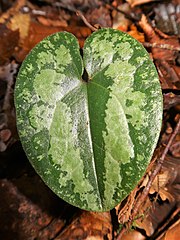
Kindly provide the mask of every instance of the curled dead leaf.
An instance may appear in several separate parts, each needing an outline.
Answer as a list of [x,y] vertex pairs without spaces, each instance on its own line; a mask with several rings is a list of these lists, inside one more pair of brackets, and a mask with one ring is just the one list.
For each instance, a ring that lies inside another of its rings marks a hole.
[[162,172],[157,175],[153,182],[151,186],[150,191],[149,193],[152,194],[156,192],[158,192],[167,185],[170,180],[171,174],[168,170],[166,170]]
[[161,189],[159,192],[160,198],[161,196],[162,201],[164,201],[168,200],[169,202],[173,202],[174,200],[174,198],[171,193],[169,193],[168,189],[164,188],[166,189]]

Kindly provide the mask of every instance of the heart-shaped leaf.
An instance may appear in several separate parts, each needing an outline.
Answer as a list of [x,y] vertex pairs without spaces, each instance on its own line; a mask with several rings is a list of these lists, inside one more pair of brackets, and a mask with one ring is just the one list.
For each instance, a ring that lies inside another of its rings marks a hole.
[[[89,36],[85,43],[82,61],[77,40],[72,34],[65,32],[57,33],[46,38],[34,48],[23,63],[17,78],[15,93],[15,102],[17,114],[17,124],[21,141],[27,156],[38,173],[49,187],[59,196],[68,202],[83,209],[98,211],[110,210],[129,194],[143,175],[150,160],[158,139],[161,126],[162,110],[162,95],[156,70],[146,51],[141,44],[127,34],[114,29],[102,29]],[[88,75],[87,81],[81,80],[83,76]],[[84,67],[88,73],[83,75]]]

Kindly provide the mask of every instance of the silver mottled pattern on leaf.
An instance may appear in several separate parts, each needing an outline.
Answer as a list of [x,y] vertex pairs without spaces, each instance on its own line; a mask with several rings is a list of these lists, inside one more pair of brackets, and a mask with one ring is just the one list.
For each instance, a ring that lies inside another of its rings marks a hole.
[[[155,68],[143,46],[127,34],[111,29],[103,29],[94,33],[86,40],[84,48],[83,61],[81,57],[77,40],[72,34],[65,32],[57,33],[46,38],[34,48],[23,63],[19,72],[15,89],[15,101],[17,116],[17,125],[22,144],[30,161],[38,173],[49,187],[59,196],[68,202],[83,209],[97,211],[106,211],[111,209],[123,199],[130,192],[141,177],[151,157],[157,142],[161,126],[162,110],[162,97],[158,77]],[[87,83],[82,80],[84,65],[87,71],[89,79]]]

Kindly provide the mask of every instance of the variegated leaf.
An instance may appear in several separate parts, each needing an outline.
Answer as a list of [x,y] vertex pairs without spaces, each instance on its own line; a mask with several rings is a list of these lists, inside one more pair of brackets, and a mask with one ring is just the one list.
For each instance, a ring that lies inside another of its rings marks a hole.
[[[49,187],[59,196],[71,204],[84,209],[95,211],[106,211],[111,209],[121,201],[135,186],[144,173],[152,155],[157,142],[161,126],[162,110],[162,95],[156,70],[146,51],[141,44],[127,34],[114,29],[102,29],[92,34],[86,41],[82,61],[77,40],[72,34],[65,32],[57,33],[46,38],[34,48],[23,63],[18,76],[15,89],[15,101],[17,116],[17,124],[21,142],[30,161],[38,173]],[[88,82],[82,81],[84,66],[88,74]]]

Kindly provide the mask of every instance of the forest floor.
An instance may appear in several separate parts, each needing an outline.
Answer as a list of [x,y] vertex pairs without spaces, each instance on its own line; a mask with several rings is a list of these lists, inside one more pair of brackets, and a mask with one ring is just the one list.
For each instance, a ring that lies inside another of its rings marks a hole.
[[[15,0],[0,0],[0,7],[0,239],[7,240],[42,240],[51,239],[55,240],[80,239],[98,240],[102,239],[145,240],[143,239],[172,240],[179,239],[180,225],[180,98],[179,92],[180,88],[180,46],[179,42],[180,30],[180,7],[178,0],[167,1],[149,0],[116,0],[112,1],[90,0]],[[16,78],[20,65],[30,50],[45,37],[55,32],[62,31],[68,31],[74,34],[78,39],[81,47],[83,47],[84,40],[90,35],[93,30],[101,27],[111,27],[128,33],[144,45],[153,60],[158,72],[163,95],[163,123],[160,138],[152,159],[145,174],[137,186],[126,199],[110,212],[98,213],[83,211],[68,204],[56,196],[41,180],[29,163],[19,141],[16,126],[15,110],[13,100],[13,91]]]

